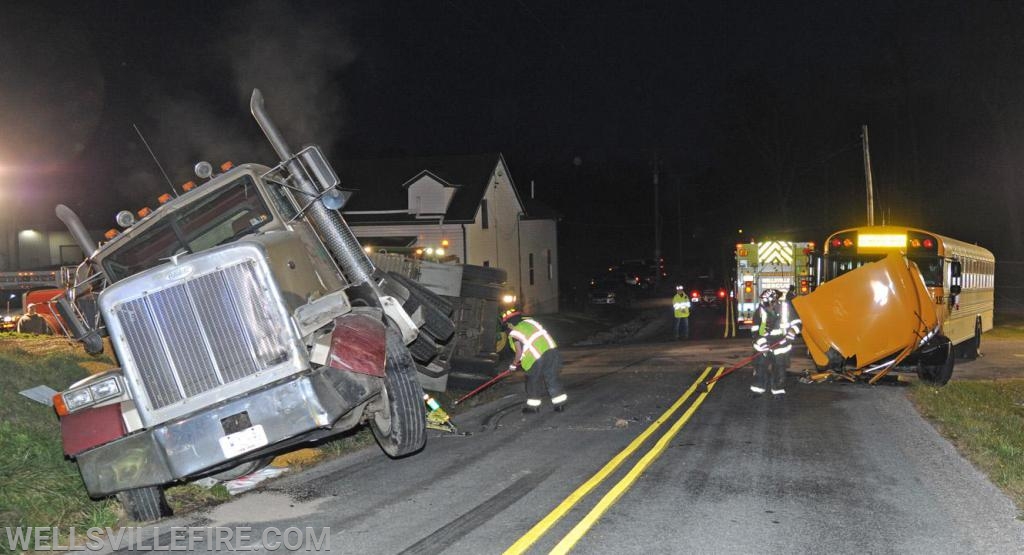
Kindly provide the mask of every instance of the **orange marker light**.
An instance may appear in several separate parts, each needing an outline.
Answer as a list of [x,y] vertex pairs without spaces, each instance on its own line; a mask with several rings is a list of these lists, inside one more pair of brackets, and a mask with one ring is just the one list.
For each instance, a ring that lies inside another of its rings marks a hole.
[[113,239],[115,237],[119,234],[118,230],[112,228],[112,229],[107,230],[104,235],[105,238],[109,240]]
[[65,416],[69,414],[69,412],[63,398],[62,394],[58,393],[52,397],[53,405],[58,415]]
[[194,181],[188,181],[182,185],[182,189],[186,192],[190,191],[196,187],[196,185]]
[[172,197],[169,193],[164,193],[157,199],[160,204],[164,204],[170,201]]
[[152,211],[151,209],[147,207],[143,207],[142,209],[138,210],[137,215],[141,218],[143,218],[151,213]]
[[445,239],[442,239],[440,244],[442,248],[446,248],[449,247],[449,240]]
[[221,164],[220,168],[222,172],[225,172],[229,170],[234,167],[232,162],[231,161],[227,161],[222,164]]

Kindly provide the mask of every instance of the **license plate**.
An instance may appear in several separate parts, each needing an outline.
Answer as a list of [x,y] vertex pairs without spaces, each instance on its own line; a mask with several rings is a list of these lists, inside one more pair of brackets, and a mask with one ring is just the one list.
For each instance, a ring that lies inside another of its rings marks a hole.
[[219,440],[222,450],[226,458],[233,458],[244,453],[248,452],[268,444],[268,440],[262,425],[256,425],[249,428],[221,437]]

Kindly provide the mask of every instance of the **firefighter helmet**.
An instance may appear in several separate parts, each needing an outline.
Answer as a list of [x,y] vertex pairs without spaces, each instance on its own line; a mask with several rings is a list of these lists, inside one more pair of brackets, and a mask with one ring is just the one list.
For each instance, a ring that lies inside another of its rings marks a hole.
[[773,289],[766,289],[761,293],[760,297],[762,304],[767,305],[773,304],[779,300],[779,294],[777,290]]
[[501,322],[504,324],[508,323],[509,321],[518,316],[521,316],[521,311],[516,307],[511,307],[503,312],[501,315]]

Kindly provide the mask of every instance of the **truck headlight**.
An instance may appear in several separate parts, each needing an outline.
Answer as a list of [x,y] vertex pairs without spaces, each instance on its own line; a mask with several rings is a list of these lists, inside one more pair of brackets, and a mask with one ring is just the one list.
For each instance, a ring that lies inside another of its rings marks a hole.
[[99,401],[117,396],[121,393],[121,389],[117,379],[112,377],[90,385],[89,388],[93,396],[94,401]]
[[93,403],[93,397],[90,389],[84,388],[63,393],[64,403],[69,413]]
[[87,386],[75,389],[62,393],[63,404],[68,413],[76,411],[104,400],[119,396],[123,390],[117,376],[112,376]]

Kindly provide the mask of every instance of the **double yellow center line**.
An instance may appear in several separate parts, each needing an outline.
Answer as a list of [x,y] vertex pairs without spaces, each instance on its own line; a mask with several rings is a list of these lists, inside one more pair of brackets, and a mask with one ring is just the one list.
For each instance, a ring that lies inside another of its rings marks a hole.
[[[700,388],[714,368],[709,366],[675,403],[671,406],[654,422],[592,477],[578,488],[505,551],[505,555],[524,553],[581,500],[610,475],[673,415]],[[653,461],[657,459],[701,404],[714,386],[713,382],[695,400],[685,412],[657,442],[634,466],[556,546],[550,553],[567,553],[589,530],[597,521],[637,480]],[[715,375],[720,375],[725,369],[719,366]]]

